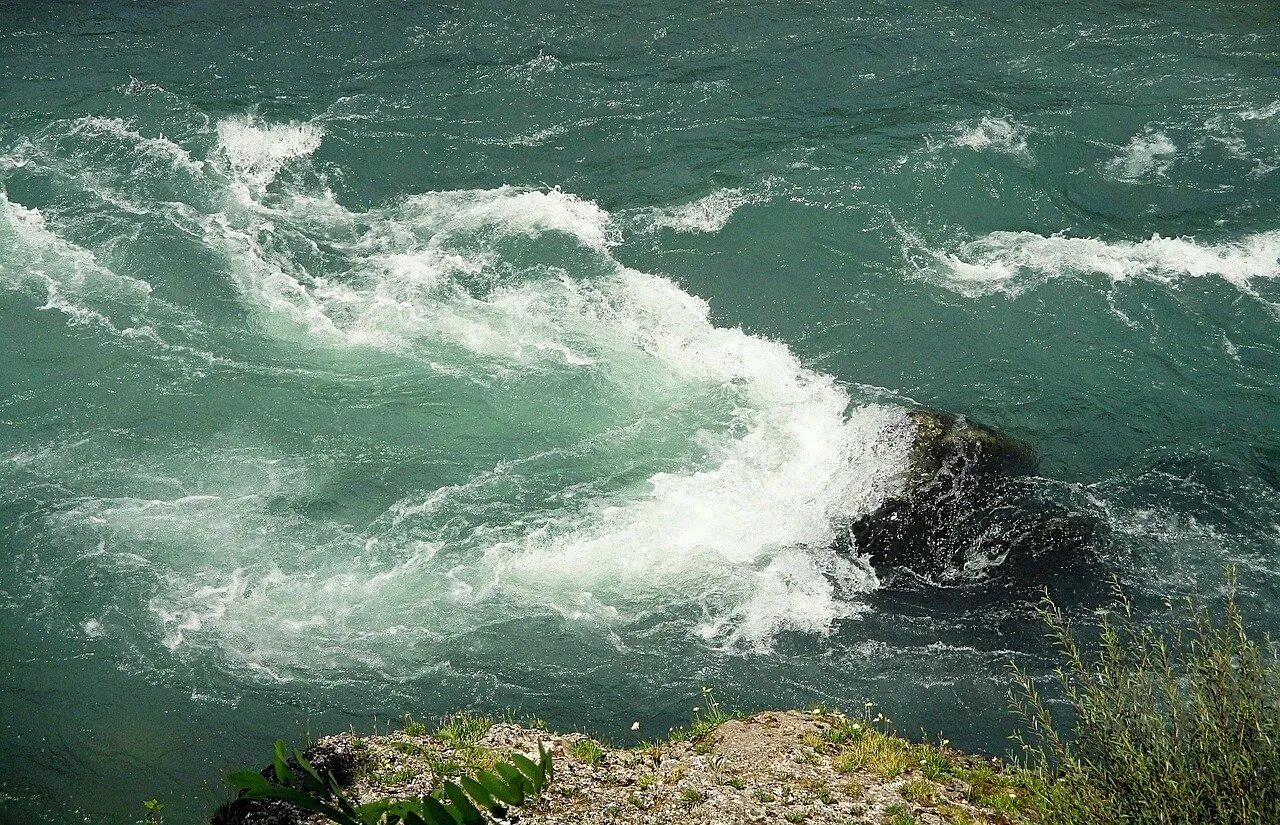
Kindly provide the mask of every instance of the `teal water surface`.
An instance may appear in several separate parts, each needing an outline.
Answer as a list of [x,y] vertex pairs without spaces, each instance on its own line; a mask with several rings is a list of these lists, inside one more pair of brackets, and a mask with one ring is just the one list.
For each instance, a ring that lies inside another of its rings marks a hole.
[[[160,797],[172,823],[198,822],[224,797],[223,770],[262,762],[271,741],[463,707],[517,710],[624,742],[685,722],[704,684],[737,707],[881,703],[905,730],[943,731],[962,746],[1003,753],[1011,724],[1001,702],[1010,660],[1043,674],[1051,666],[1032,606],[1045,585],[1074,613],[1088,616],[1116,575],[1156,614],[1163,598],[1219,587],[1225,564],[1239,565],[1246,606],[1262,630],[1280,627],[1280,9],[1272,2],[767,2],[430,5],[410,3],[0,2],[0,820],[134,822],[146,797]],[[897,485],[909,438],[903,411],[917,404],[965,413],[1034,444],[1042,466],[1028,490],[1107,526],[1087,557],[1013,564],[994,537],[966,567],[926,580],[829,551],[839,522],[872,510]]]

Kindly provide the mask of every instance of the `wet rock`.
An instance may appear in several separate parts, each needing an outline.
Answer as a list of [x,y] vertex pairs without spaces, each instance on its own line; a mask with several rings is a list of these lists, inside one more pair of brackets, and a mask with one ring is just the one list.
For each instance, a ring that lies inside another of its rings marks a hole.
[[977,576],[998,565],[1013,569],[1020,565],[1059,561],[1095,543],[1100,523],[1090,515],[1072,512],[1046,494],[1046,483],[1035,477],[1036,461],[1031,447],[1001,432],[956,415],[928,410],[915,410],[908,414],[916,432],[902,494],[885,502],[877,510],[846,525],[835,542],[836,551],[865,553],[878,571],[906,570],[935,581]]

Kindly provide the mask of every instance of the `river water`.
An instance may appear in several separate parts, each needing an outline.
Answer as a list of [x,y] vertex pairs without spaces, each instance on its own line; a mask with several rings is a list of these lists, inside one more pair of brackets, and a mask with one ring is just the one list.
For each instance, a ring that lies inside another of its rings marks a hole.
[[[0,2],[0,821],[132,822],[156,795],[174,823],[197,822],[218,803],[223,770],[266,761],[270,741],[465,707],[528,713],[625,743],[686,721],[705,684],[735,707],[881,703],[905,731],[945,731],[955,744],[1001,754],[1012,725],[1002,700],[1011,660],[1042,674],[1052,665],[1032,606],[1042,587],[1087,617],[1116,576],[1157,614],[1161,598],[1220,588],[1225,565],[1239,566],[1246,606],[1260,629],[1280,630],[1280,9],[1272,2],[766,2],[541,4]],[[966,566],[926,579],[829,550],[840,521],[871,511],[898,482],[910,437],[903,412],[914,405],[956,411],[1025,439],[1041,458],[1030,492],[1105,526],[1081,557],[1012,564],[995,535]]]

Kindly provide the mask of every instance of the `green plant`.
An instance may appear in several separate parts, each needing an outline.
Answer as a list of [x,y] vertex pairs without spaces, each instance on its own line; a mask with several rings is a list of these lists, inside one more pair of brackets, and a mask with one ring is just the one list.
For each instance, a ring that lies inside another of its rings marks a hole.
[[466,745],[472,745],[479,741],[493,726],[496,721],[492,716],[467,712],[460,712],[448,716],[443,719],[434,734],[437,739],[453,746]]
[[906,807],[899,804],[894,804],[885,809],[883,817],[883,822],[887,825],[916,825],[917,820]]
[[928,779],[936,780],[952,772],[952,762],[942,751],[931,748],[927,748],[919,759],[921,774]]
[[899,792],[904,799],[919,804],[931,803],[937,799],[938,787],[932,782],[923,778],[914,778],[903,783],[899,788]]
[[457,782],[443,780],[436,791],[427,796],[397,800],[383,799],[357,805],[348,798],[331,775],[321,776],[300,751],[294,749],[291,760],[286,755],[284,741],[276,741],[273,768],[275,782],[269,781],[261,772],[246,770],[227,775],[228,784],[240,788],[242,798],[283,800],[305,810],[320,814],[338,825],[480,825],[486,821],[480,809],[487,809],[497,817],[505,816],[508,808],[522,806],[526,800],[541,792],[554,773],[550,752],[540,745],[537,761],[519,754],[512,755],[510,762],[496,762],[492,771],[480,770],[473,776],[464,776]]
[[403,722],[402,729],[405,734],[412,736],[422,736],[427,734],[427,726],[423,723],[415,718],[410,714],[406,713],[403,718]]
[[1097,657],[1088,657],[1059,607],[1046,596],[1040,610],[1063,661],[1055,680],[1074,719],[1069,733],[1060,727],[1029,675],[1015,668],[1016,689],[1009,698],[1027,731],[1016,736],[1038,778],[1035,800],[1048,823],[1110,823],[1175,825],[1280,822],[1280,674],[1275,647],[1260,648],[1248,635],[1237,603],[1235,571],[1229,569],[1222,615],[1216,620],[1199,600],[1188,599],[1184,616],[1170,606],[1170,625],[1165,633],[1137,621],[1131,603],[1117,585],[1118,610],[1100,620]]
[[695,752],[704,753],[710,752],[708,747],[699,748],[698,745],[705,744],[710,734],[721,724],[732,719],[739,718],[740,714],[725,712],[711,688],[703,686],[702,690],[703,705],[693,707],[693,713],[689,727],[672,728],[667,739],[671,742],[690,741],[695,742]]
[[686,787],[681,791],[680,798],[685,805],[690,807],[696,804],[702,800],[705,796],[698,790],[691,787]]
[[603,759],[604,751],[594,740],[585,737],[574,742],[569,748],[569,752],[577,759],[587,764],[594,766],[598,765]]
[[833,758],[833,766],[842,773],[866,771],[883,778],[891,778],[901,775],[910,767],[910,746],[899,737],[870,727],[861,727],[853,737],[842,742],[842,750]]
[[156,799],[152,798],[143,802],[143,806],[145,811],[145,821],[147,825],[162,825],[164,818],[163,810],[166,807]]

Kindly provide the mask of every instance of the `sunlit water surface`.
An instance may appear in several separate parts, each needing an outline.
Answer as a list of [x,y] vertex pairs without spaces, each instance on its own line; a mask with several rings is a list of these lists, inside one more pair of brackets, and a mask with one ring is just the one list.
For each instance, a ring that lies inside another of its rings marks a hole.
[[[1001,753],[1011,726],[1001,698],[1011,660],[1042,673],[1050,666],[1032,604],[1045,585],[1079,616],[1103,604],[1107,577],[1120,577],[1154,613],[1162,597],[1218,587],[1226,563],[1239,565],[1247,606],[1262,629],[1280,629],[1280,82],[1280,8],[1264,3],[894,2],[442,6],[404,3],[0,3],[0,817],[16,822],[130,822],[157,795],[174,823],[196,822],[217,803],[224,769],[263,762],[270,740],[464,707],[516,710],[627,742],[685,721],[704,684],[736,707],[879,703],[907,730],[945,731],[955,744]],[[994,546],[981,563],[930,582],[830,553],[834,522],[870,511],[895,487],[909,441],[902,414],[915,404],[962,412],[1027,440],[1042,458],[1038,493],[1110,526],[1091,557],[1012,567]]]

